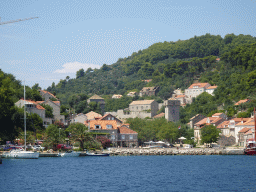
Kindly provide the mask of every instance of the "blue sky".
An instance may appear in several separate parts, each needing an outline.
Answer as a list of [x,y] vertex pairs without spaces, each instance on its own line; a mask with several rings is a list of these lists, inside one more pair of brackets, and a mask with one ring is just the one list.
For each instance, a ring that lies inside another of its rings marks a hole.
[[76,71],[82,68],[98,68],[103,64],[113,64],[120,58],[124,58],[139,50],[144,49],[157,42],[184,40],[209,33],[215,35],[220,35],[223,37],[227,34],[233,33],[237,35],[242,34],[255,36],[256,30],[255,31],[256,2],[251,0],[171,0],[61,0],[57,1],[47,0],[12,0],[1,2],[0,11],[1,22],[12,20],[33,17],[40,17],[36,19],[9,24],[4,25],[0,25],[0,67],[4,72],[13,74],[19,80],[25,80],[27,85],[31,86],[38,82],[42,88],[46,88],[54,82],[58,83],[60,79],[65,79],[66,75],[75,78]]

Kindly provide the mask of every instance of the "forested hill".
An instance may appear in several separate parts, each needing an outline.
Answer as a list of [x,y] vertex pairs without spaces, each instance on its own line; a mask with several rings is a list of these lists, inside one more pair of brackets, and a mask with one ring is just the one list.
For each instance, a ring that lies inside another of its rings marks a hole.
[[[219,34],[218,36],[207,34],[199,37],[196,36],[187,40],[180,40],[176,42],[163,42],[154,44],[148,48],[137,52],[126,58],[119,58],[117,62],[111,65],[104,64],[100,69],[93,69],[89,68],[86,72],[82,69],[76,72],[76,79],[69,79],[69,77],[61,81],[56,85],[53,83],[47,90],[56,94],[61,99],[63,103],[67,103],[68,98],[72,95],[81,93],[88,94],[97,94],[101,95],[116,94],[123,94],[133,90],[139,90],[144,86],[152,86],[156,85],[160,86],[160,92],[157,94],[163,99],[170,97],[174,88],[180,88],[185,89],[196,80],[201,77],[200,81],[208,81],[212,84],[219,84],[218,77],[227,70],[229,75],[231,71],[237,74],[246,69],[243,58],[238,58],[243,55],[236,56],[233,58],[229,56],[235,53],[230,51],[240,46],[252,44],[256,42],[255,38],[249,35],[239,35],[229,34],[222,38]],[[232,70],[234,59],[238,60],[239,66],[244,66]],[[144,79],[152,79],[152,82],[148,83],[143,82]],[[216,57],[221,57],[221,61],[216,64]],[[226,67],[232,66],[230,69]],[[239,97],[236,93],[236,97]]]

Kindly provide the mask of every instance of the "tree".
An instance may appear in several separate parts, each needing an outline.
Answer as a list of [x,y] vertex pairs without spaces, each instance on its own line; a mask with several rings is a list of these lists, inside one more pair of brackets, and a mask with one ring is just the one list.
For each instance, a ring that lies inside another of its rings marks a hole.
[[216,142],[219,137],[219,134],[222,132],[214,126],[213,125],[209,125],[204,127],[201,129],[201,143],[211,143]]
[[111,140],[110,140],[104,136],[99,136],[95,139],[97,139],[97,141],[99,141],[104,149],[105,149],[111,146],[112,143]]
[[76,77],[77,79],[84,76],[85,73],[83,68],[79,70],[76,72]]
[[83,149],[84,143],[88,136],[88,129],[84,124],[80,123],[74,123],[70,124],[66,131],[70,133],[71,135],[70,139],[73,141],[79,141],[80,143],[80,148]]
[[52,148],[56,149],[58,143],[61,143],[65,141],[65,135],[66,137],[64,130],[60,128],[57,127],[57,125],[52,124],[50,125],[46,128],[45,136],[45,140],[44,145],[49,148],[50,148],[54,147]]
[[41,106],[45,108],[45,117],[48,118],[53,118],[54,117],[53,114],[53,108],[50,106],[49,105],[41,104]]

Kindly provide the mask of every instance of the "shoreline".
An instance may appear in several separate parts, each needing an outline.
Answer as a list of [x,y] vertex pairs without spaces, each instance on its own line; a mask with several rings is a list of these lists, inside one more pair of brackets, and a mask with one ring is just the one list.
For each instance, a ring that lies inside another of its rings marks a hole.
[[244,149],[225,149],[217,148],[219,149],[207,148],[189,148],[191,149],[178,148],[180,149],[174,148],[147,149],[139,148],[130,149],[128,148],[112,148],[108,153],[112,156],[130,156],[149,155],[245,155],[244,153]]

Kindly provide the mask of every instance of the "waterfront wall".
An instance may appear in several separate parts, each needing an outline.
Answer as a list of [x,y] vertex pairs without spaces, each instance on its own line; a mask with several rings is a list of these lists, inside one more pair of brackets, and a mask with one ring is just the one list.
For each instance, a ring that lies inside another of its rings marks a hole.
[[242,149],[226,149],[220,148],[216,149],[210,148],[193,148],[189,149],[179,148],[158,148],[152,149],[134,148],[111,148],[111,149],[108,153],[113,156],[118,155],[242,155],[244,154],[244,150]]

